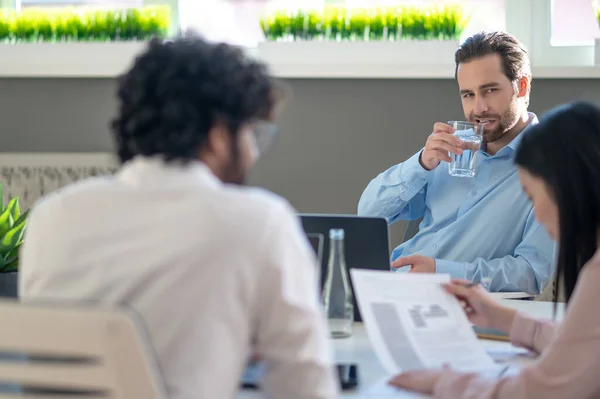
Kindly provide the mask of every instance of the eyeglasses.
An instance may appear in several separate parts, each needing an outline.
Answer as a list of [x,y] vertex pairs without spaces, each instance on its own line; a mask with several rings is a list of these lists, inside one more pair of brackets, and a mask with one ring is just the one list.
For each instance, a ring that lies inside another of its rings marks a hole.
[[258,154],[258,156],[263,156],[271,147],[275,141],[276,137],[278,136],[279,130],[277,125],[271,122],[263,121],[259,121],[254,123],[250,131],[255,142]]

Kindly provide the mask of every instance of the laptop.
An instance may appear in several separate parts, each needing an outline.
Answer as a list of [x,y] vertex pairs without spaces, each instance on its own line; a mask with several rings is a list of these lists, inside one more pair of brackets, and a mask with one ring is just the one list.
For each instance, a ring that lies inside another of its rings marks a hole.
[[[329,230],[335,228],[345,229],[345,258],[348,269],[357,268],[390,271],[390,263],[389,236],[387,221],[383,218],[365,217],[350,215],[307,214],[299,214],[306,235],[315,253],[321,271],[320,276],[320,288],[322,292],[326,272],[329,247]],[[260,361],[249,361],[240,382],[242,388],[258,389],[258,383],[265,371],[266,365]],[[343,388],[357,385],[357,376],[350,385],[341,370],[349,365],[337,365],[340,384]],[[354,302],[355,320],[361,322],[361,318],[355,295]]]
[[[349,215],[321,214],[299,214],[305,232],[309,238],[320,234],[323,238],[323,243],[321,251],[321,266],[320,287],[322,291],[326,275],[329,253],[329,229],[344,229],[345,233],[344,243],[346,264],[349,270],[353,268],[390,271],[390,255],[389,230],[387,222],[384,218]],[[355,321],[362,321],[355,295],[354,302]],[[351,280],[351,285],[354,290],[353,285]]]
[[323,263],[323,249],[325,240],[323,235],[319,233],[308,233],[307,236],[310,243],[314,251],[317,258],[317,267],[320,268]]

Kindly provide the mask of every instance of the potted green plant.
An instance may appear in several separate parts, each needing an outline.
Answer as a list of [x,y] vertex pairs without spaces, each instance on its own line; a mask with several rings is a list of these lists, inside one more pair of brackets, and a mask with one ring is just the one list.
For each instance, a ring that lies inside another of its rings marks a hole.
[[92,42],[103,41],[118,42],[141,41],[156,36],[165,38],[170,28],[170,9],[165,6],[147,6],[137,9],[97,10],[84,8],[32,9],[25,9],[19,12],[13,11],[0,10],[0,40],[10,43],[35,42],[53,43],[70,42]]
[[[278,65],[295,66],[311,66],[310,70],[356,66],[365,67],[386,65],[394,68],[432,66],[445,70],[453,67],[453,55],[468,21],[468,15],[465,8],[456,4],[422,5],[361,7],[327,6],[321,10],[288,12],[287,27],[274,18],[282,10],[275,10],[264,17],[261,24],[267,40],[259,44],[258,52],[265,61]],[[287,30],[292,32],[292,40],[286,40],[284,34]]]
[[26,227],[28,211],[21,213],[18,197],[10,198],[5,207],[3,203],[3,188],[0,183],[0,297],[17,297],[17,290],[19,263],[19,250],[23,242],[23,238]]
[[120,75],[130,66],[134,58],[146,48],[148,40],[154,37],[165,38],[171,29],[171,11],[168,5],[156,5],[130,9],[100,9],[89,7],[28,8],[18,11],[0,10],[0,73],[1,77],[112,77]]
[[369,30],[368,34],[369,36],[369,40],[388,40],[388,26],[387,13],[383,12],[382,7],[377,7],[379,8],[372,9],[369,18]]

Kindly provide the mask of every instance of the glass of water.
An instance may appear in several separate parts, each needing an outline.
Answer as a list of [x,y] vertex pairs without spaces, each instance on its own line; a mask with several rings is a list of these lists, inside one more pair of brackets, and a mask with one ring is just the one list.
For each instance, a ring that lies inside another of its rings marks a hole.
[[475,174],[475,165],[476,155],[481,146],[484,124],[478,124],[462,121],[449,121],[448,124],[453,127],[455,136],[459,138],[464,143],[461,147],[463,151],[460,155],[449,153],[451,160],[449,167],[449,173],[451,176],[464,177],[473,177]]

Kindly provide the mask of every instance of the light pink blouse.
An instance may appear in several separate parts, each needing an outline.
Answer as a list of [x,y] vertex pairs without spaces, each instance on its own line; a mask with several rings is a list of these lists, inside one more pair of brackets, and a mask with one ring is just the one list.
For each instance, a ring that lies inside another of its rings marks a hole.
[[540,354],[538,361],[522,370],[518,375],[505,377],[497,380],[486,379],[476,374],[468,374],[445,371],[434,389],[434,398],[445,399],[453,398],[472,399],[567,399],[600,398],[600,250],[583,268],[565,317],[560,325],[545,321],[536,320],[522,314],[516,316],[510,332],[510,339],[516,345],[528,348]]

